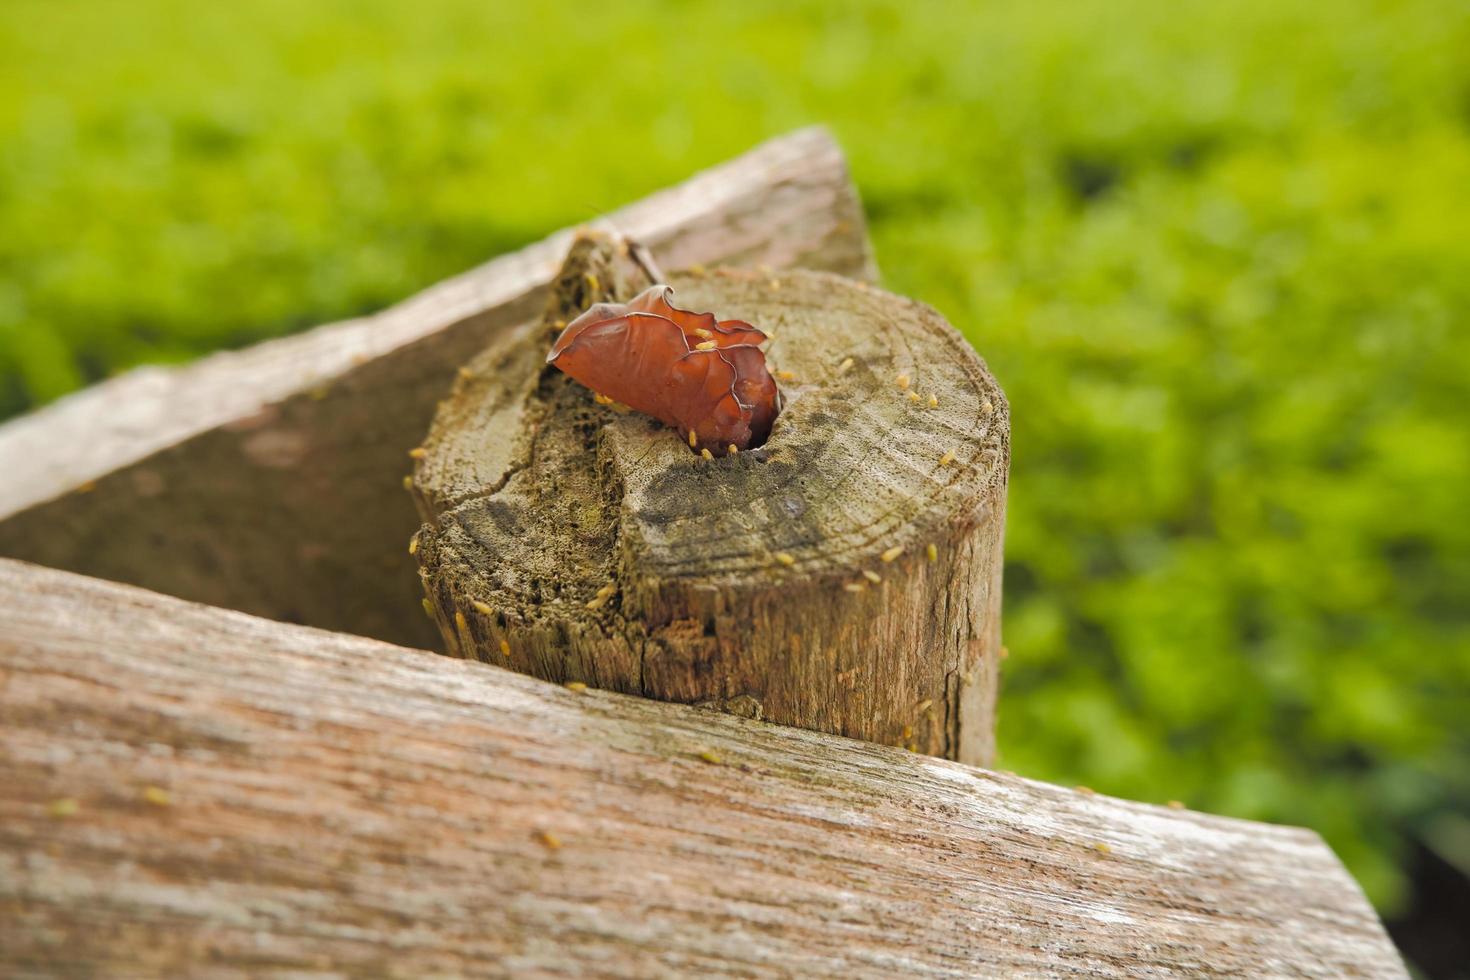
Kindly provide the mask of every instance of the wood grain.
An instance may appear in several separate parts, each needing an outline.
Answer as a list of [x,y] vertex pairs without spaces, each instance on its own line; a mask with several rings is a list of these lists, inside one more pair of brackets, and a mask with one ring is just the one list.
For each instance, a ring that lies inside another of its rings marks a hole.
[[895,749],[610,693],[572,691],[493,667],[250,617],[6,560],[0,566],[0,973],[9,976],[744,976],[1405,977],[1401,963],[1360,891],[1315,834],[1088,795]]
[[[419,586],[403,544],[419,523],[401,481],[410,468],[405,452],[419,442],[458,368],[497,332],[535,317],[573,233],[567,230],[432,288],[381,313],[205,359],[180,369],[147,368],[99,385],[0,428],[0,553],[275,618],[421,645],[437,643],[435,631],[419,610]],[[825,131],[815,128],[791,134],[609,216],[610,225],[646,243],[669,268],[697,263],[799,265],[859,276],[873,275],[861,211],[839,149]]]
[[970,345],[931,308],[840,276],[798,270],[774,276],[724,269],[670,279],[678,303],[753,323],[772,334],[764,349],[787,402],[765,446],[704,460],[673,429],[648,416],[596,403],[591,391],[546,364],[548,335],[594,301],[625,300],[647,281],[622,286],[612,242],[584,241],[568,262],[595,264],[596,272],[563,272],[575,295],[549,309],[545,323],[508,332],[473,361],[437,414],[413,481],[428,523],[414,543],[435,615],[451,651],[543,677],[688,703],[709,703],[765,720],[896,745],[977,764],[991,761],[1000,641],[1000,578],[1009,448],[1009,412],[1002,392]]

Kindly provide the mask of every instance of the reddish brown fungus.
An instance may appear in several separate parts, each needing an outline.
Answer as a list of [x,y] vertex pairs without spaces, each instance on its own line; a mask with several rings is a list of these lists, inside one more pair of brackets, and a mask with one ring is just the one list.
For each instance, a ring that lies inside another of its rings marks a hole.
[[656,284],[626,304],[596,304],[569,323],[554,344],[546,360],[597,393],[655,417],[679,430],[694,445],[712,448],[717,454],[759,446],[766,440],[780,407],[780,394],[759,347],[767,336],[760,330],[740,320],[719,321],[712,313],[693,313],[670,304],[671,287]]

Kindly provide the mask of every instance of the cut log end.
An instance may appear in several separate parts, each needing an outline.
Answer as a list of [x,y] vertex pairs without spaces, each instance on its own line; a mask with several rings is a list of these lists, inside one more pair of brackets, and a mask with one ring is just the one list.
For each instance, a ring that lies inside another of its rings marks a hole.
[[413,483],[427,526],[416,549],[434,615],[452,650],[544,677],[685,702],[715,703],[771,720],[976,762],[989,760],[999,639],[999,582],[1008,452],[1008,408],[999,388],[964,339],[928,307],[833,275],[805,272],[766,276],[728,271],[672,279],[679,305],[750,322],[773,335],[764,347],[786,403],[765,446],[709,460],[656,420],[597,402],[588,390],[545,365],[545,325],[526,329],[481,353],[439,412]]

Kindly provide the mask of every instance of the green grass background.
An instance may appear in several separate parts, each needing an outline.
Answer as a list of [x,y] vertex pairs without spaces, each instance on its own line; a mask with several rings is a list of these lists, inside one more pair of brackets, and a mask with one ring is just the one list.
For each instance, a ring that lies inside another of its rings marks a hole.
[[144,0],[10,0],[0,5],[0,417],[143,362],[183,359],[380,307],[444,276],[646,193],[802,123],[828,121],[846,148],[868,210],[887,286],[937,305],[978,347],[1009,394],[1014,413],[1000,764],[1029,775],[1132,797],[1314,827],[1325,835],[1387,915],[1402,911],[1411,841],[1470,872],[1470,334],[1470,5],[1444,2],[824,2],[516,4],[479,0],[206,4]]

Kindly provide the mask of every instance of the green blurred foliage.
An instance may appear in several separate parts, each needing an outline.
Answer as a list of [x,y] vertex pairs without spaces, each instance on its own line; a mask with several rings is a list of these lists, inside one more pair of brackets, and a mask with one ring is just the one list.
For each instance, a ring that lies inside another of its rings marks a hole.
[[1007,576],[1003,765],[1037,777],[1320,830],[1388,914],[1402,901],[1405,841],[1432,836],[1470,868],[1470,839],[1428,830],[1470,810],[1470,335],[1470,5],[1449,2],[999,3],[764,1],[723,5],[643,2],[555,7],[467,0],[218,3],[12,0],[0,10],[0,415],[13,413],[140,362],[181,359],[373,309],[559,226],[576,223],[805,122],[829,121],[851,155],[889,287],[938,305],[988,359],[1014,405],[1014,443]]

